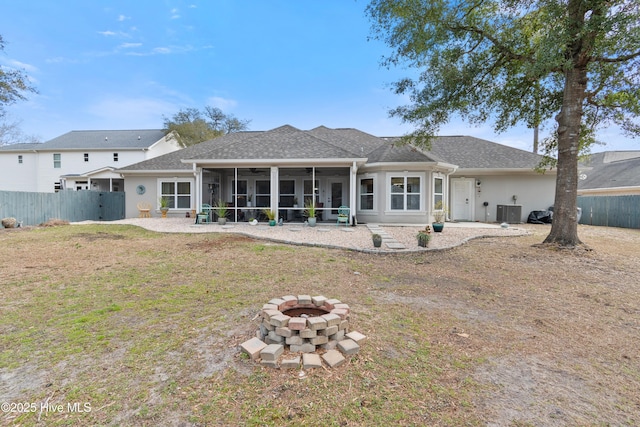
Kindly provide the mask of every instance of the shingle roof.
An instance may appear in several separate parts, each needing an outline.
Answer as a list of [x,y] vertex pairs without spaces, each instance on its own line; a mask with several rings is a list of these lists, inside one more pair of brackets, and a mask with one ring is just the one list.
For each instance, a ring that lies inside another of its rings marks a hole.
[[[335,158],[344,159],[358,157],[351,153],[314,136],[306,131],[302,131],[289,125],[285,125],[263,133],[246,134],[240,139],[235,133],[219,138],[217,147],[207,152],[205,158],[218,159],[265,159],[330,159]],[[234,138],[225,138],[236,135]]]
[[386,142],[380,138],[352,128],[331,129],[324,126],[323,125],[306,132],[329,143],[350,152],[358,157],[367,157],[370,153],[384,145]]
[[150,147],[164,137],[164,130],[152,129],[150,130],[98,130],[72,131],[50,140],[40,145],[38,150],[43,150],[104,149],[108,150],[115,149],[141,149]]
[[530,169],[535,167],[544,158],[537,154],[478,138],[467,136],[443,136],[435,138],[430,151],[426,151],[427,154],[433,154],[436,158],[464,169],[500,169],[523,168]]
[[387,162],[391,163],[418,162],[433,162],[437,160],[429,156],[412,146],[408,145],[402,145],[398,146],[392,143],[386,143],[375,150],[369,153],[368,159],[368,163],[383,163]]
[[581,173],[582,177],[578,182],[578,189],[582,190],[604,188],[629,187],[640,186],[640,151],[612,151],[608,152],[596,153],[590,155],[580,166],[591,168],[586,170],[582,169]]
[[520,168],[531,169],[539,163],[543,156],[481,139],[467,136],[448,136],[435,138],[430,151],[419,150],[409,145],[398,145],[394,144],[399,138],[380,138],[355,129],[332,129],[321,126],[308,131],[303,131],[288,125],[267,131],[253,131],[233,133],[174,152],[122,168],[121,170],[189,170],[193,166],[180,162],[183,159],[243,160],[312,159],[339,159],[368,158],[368,164],[383,162],[441,162],[456,165],[461,168],[484,169],[503,169]]
[[163,155],[124,167],[118,170],[136,170],[140,171],[147,170],[191,170],[193,165],[184,163],[180,160],[190,158],[208,158],[210,152],[219,146],[223,146],[230,143],[235,140],[243,138],[247,134],[251,134],[256,132],[239,132],[223,136],[191,146]]
[[36,150],[44,144],[40,143],[15,143],[17,144],[12,144],[4,145],[0,146],[0,151],[23,151]]

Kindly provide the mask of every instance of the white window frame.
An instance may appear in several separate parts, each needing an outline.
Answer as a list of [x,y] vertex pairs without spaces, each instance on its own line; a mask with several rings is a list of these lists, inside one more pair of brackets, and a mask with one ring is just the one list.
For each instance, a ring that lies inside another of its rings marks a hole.
[[[282,207],[293,207],[294,205],[293,201],[296,197],[297,184],[295,179],[291,178],[280,178],[279,181],[279,187],[280,193],[278,199],[278,205]],[[283,186],[282,184],[284,181],[293,183],[293,193],[283,193],[282,190]],[[283,197],[291,199],[291,203],[283,203]]]
[[[246,207],[246,205],[249,189],[249,181],[244,178],[238,178],[237,183],[235,179],[231,181],[231,191],[232,203],[236,203],[238,205],[235,207]],[[236,190],[241,186],[239,185],[244,181],[245,192],[238,191],[238,193],[236,196]]]
[[[391,213],[407,213],[414,214],[424,211],[424,186],[425,178],[424,174],[407,172],[398,173],[388,172],[386,181],[387,187],[387,211]],[[417,178],[419,181],[419,190],[417,193],[407,192],[407,180],[411,178]],[[391,190],[392,180],[395,178],[403,178],[403,192],[399,192],[393,193]],[[392,209],[392,199],[393,195],[402,195],[403,199],[403,209]],[[419,197],[418,209],[407,209],[408,204],[407,201],[409,195]]]
[[[444,177],[438,176],[434,176],[433,179],[432,198],[432,202],[433,210],[436,210],[436,205],[438,201],[441,201],[442,205],[441,205],[444,210],[444,202],[445,204],[444,195],[444,184],[445,182]],[[441,192],[436,192],[436,180],[441,180]]]
[[[158,205],[157,209],[159,209],[159,201],[161,197],[169,197],[169,205],[170,209],[181,211],[189,211],[193,205],[194,207],[194,196],[195,184],[193,179],[187,178],[159,178],[157,181],[157,195],[156,202]],[[182,183],[189,183],[189,200],[188,207],[175,208],[178,204],[178,197],[187,197],[186,194],[178,194],[178,186]],[[174,183],[174,190],[173,194],[162,194],[162,183]]]
[[[265,208],[270,209],[271,205],[271,179],[256,179],[254,182],[254,187],[255,189],[254,194],[255,206],[259,208]],[[265,187],[262,191],[269,191],[267,192],[259,192],[259,185]]]
[[23,155],[18,155],[18,162],[19,164],[23,164]]
[[[358,178],[358,193],[357,197],[358,205],[358,210],[366,212],[374,212],[376,205],[376,178],[372,176],[363,176]],[[371,179],[372,183],[372,193],[362,193],[362,181]],[[372,196],[372,205],[371,209],[362,206],[362,196]]]
[[53,156],[53,165],[54,169],[61,168],[61,164],[62,160],[61,153],[54,153]]

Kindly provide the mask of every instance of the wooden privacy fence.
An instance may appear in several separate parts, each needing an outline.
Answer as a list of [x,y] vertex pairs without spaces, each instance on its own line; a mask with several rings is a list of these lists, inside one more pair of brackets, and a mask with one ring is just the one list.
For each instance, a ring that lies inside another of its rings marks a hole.
[[89,220],[101,220],[106,221],[123,219],[125,215],[125,192],[101,192],[85,190],[75,191],[67,190],[53,193],[20,192],[0,191],[0,218],[13,217],[24,225],[37,225],[52,219],[59,219],[74,222]]
[[625,195],[623,196],[579,196],[577,199],[577,204],[582,210],[582,215],[580,220],[580,224],[640,229],[640,195]]

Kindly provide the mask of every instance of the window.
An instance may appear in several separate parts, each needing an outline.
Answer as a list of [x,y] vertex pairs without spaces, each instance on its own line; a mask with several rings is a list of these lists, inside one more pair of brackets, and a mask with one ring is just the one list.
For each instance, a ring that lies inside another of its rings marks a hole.
[[22,155],[18,155],[18,163],[21,164],[23,163],[23,157]]
[[61,154],[57,153],[56,153],[54,154],[53,155],[53,164],[54,168],[61,168]]
[[270,198],[270,180],[256,180],[255,185],[256,190],[255,193],[256,207],[270,207],[271,203]]
[[304,207],[310,204],[313,199],[313,195],[315,194],[315,199],[316,207],[319,200],[319,180],[315,180],[315,185],[312,185],[312,180],[304,180],[304,199],[303,197],[304,203]]
[[280,180],[279,186],[280,188],[279,205],[285,207],[293,207],[294,203],[295,193],[295,180]]
[[442,209],[444,201],[443,198],[443,178],[435,177],[434,180],[433,199],[433,203],[434,209],[438,209],[438,208]]
[[57,181],[59,182],[54,182],[54,190],[56,193],[62,190],[62,186],[61,182]]
[[360,210],[373,210],[374,204],[374,182],[373,178],[364,178],[360,180]]
[[84,153],[84,162],[88,162],[89,160],[89,153]]
[[161,190],[161,197],[167,198],[169,201],[169,208],[186,209],[191,209],[191,181],[179,181],[162,181],[160,186]]
[[[237,207],[243,207],[247,206],[246,201],[247,203],[247,188],[248,188],[246,180],[238,180],[237,185]],[[232,198],[234,202],[236,198],[236,182],[234,179],[232,182]]]
[[113,153],[113,160],[114,162],[118,162],[118,153]]
[[420,177],[403,176],[405,177],[391,177],[390,187],[391,199],[390,198],[391,206],[390,205],[391,210],[401,210],[405,211],[410,210],[420,210]]

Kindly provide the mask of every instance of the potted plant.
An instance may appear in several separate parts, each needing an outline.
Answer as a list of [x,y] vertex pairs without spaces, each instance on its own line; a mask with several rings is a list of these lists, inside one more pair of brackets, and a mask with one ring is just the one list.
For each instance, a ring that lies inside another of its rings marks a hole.
[[294,208],[298,208],[298,200],[297,196],[294,196],[293,202],[293,206]]
[[432,237],[430,233],[429,227],[428,224],[425,230],[421,230],[418,232],[417,237],[418,246],[423,247],[427,247]]
[[252,207],[252,195],[250,192],[247,197],[247,207]]
[[271,226],[275,226],[276,224],[276,212],[272,210],[268,209],[263,209],[263,212],[267,217],[269,221],[269,225]]
[[445,219],[446,221],[447,210],[446,206],[442,201],[438,201],[435,205],[432,213],[433,221],[432,225],[435,232],[440,232],[443,230]]
[[223,200],[219,200],[216,204],[215,207],[218,217],[218,224],[223,225],[225,225],[227,220],[226,216],[228,212],[228,208],[227,204]]
[[374,247],[378,248],[381,247],[382,242],[382,238],[380,234],[374,233],[376,234],[372,234],[372,240]]
[[315,227],[316,223],[316,209],[314,204],[312,200],[309,200],[305,206],[306,214],[307,212],[307,217],[308,225],[312,227]]
[[159,207],[161,212],[162,218],[166,218],[167,217],[167,213],[169,209],[169,200],[168,198],[163,196],[159,198]]

